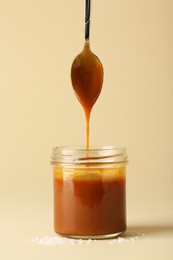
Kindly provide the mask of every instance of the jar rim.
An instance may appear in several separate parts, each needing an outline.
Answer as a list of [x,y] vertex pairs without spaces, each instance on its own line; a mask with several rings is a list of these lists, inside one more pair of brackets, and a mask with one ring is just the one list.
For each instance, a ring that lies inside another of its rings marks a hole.
[[96,146],[91,146],[88,150],[83,146],[58,146],[53,148],[53,153],[51,159],[52,159],[51,164],[56,165],[72,165],[76,164],[81,166],[84,165],[88,164],[92,165],[105,164],[121,164],[125,165],[128,163],[128,159],[127,152],[126,148],[122,146],[110,145],[94,145]]
[[[88,150],[107,150],[118,149],[122,150],[123,148],[123,150],[127,148],[126,147],[118,145],[90,145]],[[63,146],[57,146],[53,147],[53,149],[68,150],[83,150],[81,151],[85,150],[86,152],[86,149],[87,151],[86,146],[82,145],[74,145],[70,146],[66,145],[61,145]]]

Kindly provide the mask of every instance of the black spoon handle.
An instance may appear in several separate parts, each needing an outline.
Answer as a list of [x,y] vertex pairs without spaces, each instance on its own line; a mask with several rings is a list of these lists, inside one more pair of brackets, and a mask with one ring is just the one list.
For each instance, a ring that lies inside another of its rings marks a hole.
[[90,16],[91,4],[91,0],[85,0],[85,40],[89,40],[90,30]]

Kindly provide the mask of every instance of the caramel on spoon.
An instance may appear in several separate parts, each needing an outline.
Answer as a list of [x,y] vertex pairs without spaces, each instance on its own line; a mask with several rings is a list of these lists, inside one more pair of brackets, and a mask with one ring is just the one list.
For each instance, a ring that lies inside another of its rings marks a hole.
[[89,138],[90,120],[90,116],[92,108],[96,101],[100,93],[102,88],[103,78],[103,67],[100,61],[96,55],[91,51],[90,46],[89,40],[90,24],[90,10],[91,0],[85,0],[85,42],[83,50],[74,60],[71,69],[71,78],[74,91],[85,112],[86,120],[86,136],[87,134],[86,148],[89,149]]

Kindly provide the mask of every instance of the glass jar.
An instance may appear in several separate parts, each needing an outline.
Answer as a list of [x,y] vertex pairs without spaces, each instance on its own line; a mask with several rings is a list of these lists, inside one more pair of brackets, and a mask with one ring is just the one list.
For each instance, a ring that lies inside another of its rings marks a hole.
[[122,147],[108,146],[102,146],[100,147],[92,147],[88,150],[81,147],[55,147],[53,150],[52,161],[54,177],[54,228],[56,233],[65,237],[87,239],[100,239],[117,237],[126,231],[126,196],[125,192],[126,174],[126,167],[128,160],[126,152],[126,148]]

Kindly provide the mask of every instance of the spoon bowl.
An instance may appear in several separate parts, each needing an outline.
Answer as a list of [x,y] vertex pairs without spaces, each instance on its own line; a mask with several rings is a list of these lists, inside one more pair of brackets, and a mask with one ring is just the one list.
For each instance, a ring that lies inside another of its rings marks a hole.
[[86,109],[91,110],[99,95],[101,91],[103,82],[103,68],[102,64],[99,59],[90,49],[89,42],[86,42],[83,51],[74,59],[71,70],[71,78],[74,91],[79,101],[84,108],[86,111]]

